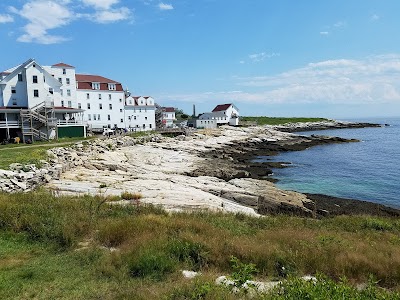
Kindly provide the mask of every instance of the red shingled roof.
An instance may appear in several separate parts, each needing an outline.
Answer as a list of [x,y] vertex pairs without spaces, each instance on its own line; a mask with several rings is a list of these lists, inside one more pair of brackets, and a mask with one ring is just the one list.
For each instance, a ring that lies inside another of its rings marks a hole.
[[92,83],[100,83],[100,90],[109,90],[108,84],[110,83],[112,84],[116,84],[116,91],[123,91],[122,85],[118,82],[101,76],[96,75],[76,74],[77,88],[79,90],[92,90]]
[[213,112],[224,111],[228,109],[232,104],[220,104],[222,105],[218,105],[211,111]]
[[175,112],[175,109],[172,107],[165,107],[164,110],[166,112]]
[[55,67],[62,67],[71,68],[75,68],[75,67],[61,62],[53,65],[51,66]]

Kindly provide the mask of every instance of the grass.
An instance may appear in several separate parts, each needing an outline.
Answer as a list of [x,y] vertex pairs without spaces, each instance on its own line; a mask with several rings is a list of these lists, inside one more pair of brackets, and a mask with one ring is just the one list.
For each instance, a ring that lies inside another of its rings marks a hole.
[[[75,142],[83,140],[83,138],[62,138],[58,140],[44,141],[38,141],[33,144],[14,144],[0,145],[0,169],[8,169],[10,164],[14,163],[29,164],[34,164],[40,167],[40,160],[46,160],[47,158],[46,150],[56,147],[60,145],[67,146],[74,144]],[[85,140],[94,138],[90,137]]]
[[[239,214],[226,214],[206,212],[194,213],[167,213],[158,207],[147,205],[110,205],[103,197],[56,197],[43,191],[21,194],[0,194],[0,296],[6,299],[36,298],[79,299],[234,299],[247,297],[233,294],[225,288],[214,284],[214,280],[221,275],[236,275],[240,280],[251,275],[257,280],[278,280],[289,279],[282,287],[268,295],[258,295],[258,299],[368,299],[371,295],[376,299],[399,299],[400,281],[400,221],[396,219],[363,216],[353,217],[337,217],[320,220],[283,216],[255,218]],[[184,269],[200,271],[203,275],[193,280],[184,279],[179,271]],[[305,274],[318,275],[318,283],[309,283],[296,279]],[[365,284],[367,288],[362,291],[356,289],[355,284]],[[237,258],[236,264],[232,266],[232,256]]]
[[268,117],[264,116],[256,117],[249,117],[243,116],[245,117],[241,117],[241,122],[244,122],[244,124],[249,123],[254,123],[257,125],[281,125],[289,123],[308,122],[328,121],[326,120],[328,119],[320,118],[306,118],[294,117],[290,118],[282,117]]

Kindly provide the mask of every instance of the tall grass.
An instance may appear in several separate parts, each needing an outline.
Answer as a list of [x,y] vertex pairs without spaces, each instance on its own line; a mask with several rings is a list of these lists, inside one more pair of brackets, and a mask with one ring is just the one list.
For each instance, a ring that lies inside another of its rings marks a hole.
[[[69,292],[72,288],[87,289],[92,294],[111,299],[128,297],[128,290],[144,300],[150,296],[144,286],[151,286],[151,296],[155,299],[168,294],[172,299],[231,299],[230,293],[209,284],[218,276],[232,274],[231,256],[237,257],[244,265],[253,265],[258,269],[257,279],[282,279],[309,274],[324,274],[328,276],[327,287],[337,284],[339,288],[341,278],[347,277],[346,287],[367,283],[372,275],[381,287],[400,289],[400,223],[397,219],[358,216],[354,217],[337,217],[320,220],[283,216],[255,218],[239,214],[226,214],[206,212],[190,213],[167,213],[160,208],[148,205],[117,205],[107,203],[107,199],[99,197],[57,197],[42,191],[22,194],[0,194],[0,282],[8,282],[0,290],[8,295],[18,295],[22,298],[31,296],[24,294],[37,288],[39,292],[31,297],[42,298],[62,298],[66,296],[51,288],[56,285]],[[184,268],[199,271],[204,275],[198,281],[189,283],[179,272]],[[88,298],[88,292],[71,293],[77,298]],[[68,274],[60,272],[60,264],[68,270]],[[84,282],[76,282],[75,277],[85,278]],[[311,287],[304,288],[312,294]],[[30,248],[38,249],[26,252]]]

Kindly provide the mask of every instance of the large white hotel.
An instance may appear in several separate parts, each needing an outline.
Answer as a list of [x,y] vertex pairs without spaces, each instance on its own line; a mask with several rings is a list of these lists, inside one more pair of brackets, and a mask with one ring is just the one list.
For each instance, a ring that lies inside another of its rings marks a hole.
[[64,63],[60,63],[49,66],[41,66],[34,59],[30,59],[20,65],[0,73],[0,141],[18,136],[24,140],[31,139],[48,139],[67,136],[86,136],[86,130],[101,131],[105,128],[114,128],[139,131],[155,130],[155,103],[152,97],[133,96],[124,90],[121,83],[99,75],[77,74],[74,67]]

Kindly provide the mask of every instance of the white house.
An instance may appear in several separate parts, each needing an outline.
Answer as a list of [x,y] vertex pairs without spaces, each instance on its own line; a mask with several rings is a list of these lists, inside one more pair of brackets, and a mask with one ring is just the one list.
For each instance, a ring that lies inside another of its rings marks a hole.
[[155,103],[153,98],[148,96],[135,96],[127,95],[125,101],[124,114],[125,112],[124,121],[124,127],[130,131],[148,131],[155,130],[156,126],[155,115],[155,109],[156,111]]
[[196,128],[215,128],[219,125],[230,124],[228,125],[237,126],[239,123],[239,111],[235,105],[231,104],[222,104],[216,106],[211,113],[202,113],[196,121]]
[[163,126],[169,128],[174,126],[174,123],[172,123],[176,120],[175,109],[176,108],[170,107],[163,107],[162,110],[162,122]]
[[19,136],[24,140],[46,139],[53,138],[57,136],[86,136],[85,127],[82,121],[83,117],[83,110],[73,107],[72,102],[70,107],[62,107],[61,104],[63,100],[62,89],[62,84],[50,73],[47,68],[40,65],[33,59],[32,58],[20,65],[0,73],[0,139],[10,139]]
[[84,119],[93,131],[100,131],[104,128],[125,128],[124,113],[125,93],[121,83],[98,75],[94,75],[76,74],[77,90],[77,106],[85,110]]
[[212,113],[222,113],[225,117],[226,115],[227,119],[220,119],[217,124],[228,124],[234,126],[240,125],[239,124],[239,110],[235,105],[230,103],[231,104],[224,104],[218,105],[213,109]]

